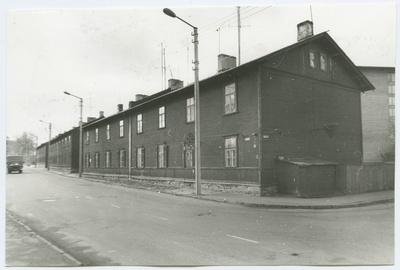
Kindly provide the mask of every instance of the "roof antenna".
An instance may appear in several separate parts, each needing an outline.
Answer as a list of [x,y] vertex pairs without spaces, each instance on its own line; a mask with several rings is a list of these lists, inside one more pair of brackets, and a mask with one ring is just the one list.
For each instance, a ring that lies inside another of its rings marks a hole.
[[312,7],[310,4],[310,10],[311,18],[311,22],[313,22],[313,16],[312,11]]

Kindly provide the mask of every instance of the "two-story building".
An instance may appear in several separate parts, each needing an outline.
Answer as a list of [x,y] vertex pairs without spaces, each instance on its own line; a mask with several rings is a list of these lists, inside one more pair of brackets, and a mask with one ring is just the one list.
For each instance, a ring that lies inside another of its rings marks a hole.
[[[238,185],[263,194],[272,194],[278,191],[278,178],[276,172],[276,161],[293,159],[322,160],[337,164],[338,169],[329,188],[339,189],[346,166],[361,166],[363,151],[361,104],[361,93],[375,88],[327,33],[313,35],[312,22],[307,21],[298,25],[298,41],[292,45],[255,60],[236,67],[235,57],[219,55],[219,73],[200,81],[200,111],[202,180],[206,183]],[[170,79],[170,87],[162,92],[130,102],[126,111],[120,103],[116,114],[87,123],[84,128],[84,173],[94,175],[124,175],[128,177],[164,180],[194,180],[194,108],[193,85],[184,86],[180,81]]]

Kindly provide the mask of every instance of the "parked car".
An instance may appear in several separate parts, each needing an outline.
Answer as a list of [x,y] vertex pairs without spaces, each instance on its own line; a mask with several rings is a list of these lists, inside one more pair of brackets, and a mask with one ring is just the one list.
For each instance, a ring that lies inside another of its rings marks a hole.
[[22,173],[23,165],[24,161],[22,156],[7,156],[6,162],[7,166],[8,173],[10,173],[14,171],[19,171],[17,172]]

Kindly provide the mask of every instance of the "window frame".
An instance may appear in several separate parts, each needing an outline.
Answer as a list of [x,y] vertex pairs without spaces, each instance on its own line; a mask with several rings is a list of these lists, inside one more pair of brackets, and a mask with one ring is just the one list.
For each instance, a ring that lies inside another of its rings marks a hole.
[[195,122],[195,102],[194,97],[192,97],[187,99],[186,100],[186,123],[191,123]]
[[90,141],[90,133],[91,132],[87,131],[86,132],[85,144],[88,145]]
[[95,142],[98,143],[99,141],[99,128],[96,128],[95,131]]
[[310,68],[315,69],[317,69],[316,56],[316,52],[313,50],[309,50],[309,64]]
[[95,165],[94,163],[95,168],[99,168],[100,166],[100,154],[99,152],[95,152]]
[[86,168],[90,168],[92,166],[90,166],[91,164],[90,153],[86,153],[85,156],[85,166]]
[[[143,132],[143,114],[141,113],[142,114],[138,114],[136,118],[137,126],[136,130],[137,134],[142,134]],[[140,115],[140,120],[139,118]]]
[[111,140],[111,128],[110,124],[107,124],[106,129],[106,140],[109,141]]
[[145,168],[145,148],[143,147],[139,147],[137,148],[136,149],[136,167],[139,168]]
[[126,166],[126,150],[124,149],[119,149],[118,152],[118,167],[121,168],[125,168]]
[[107,150],[105,153],[105,167],[107,168],[111,168],[111,164],[112,164],[111,162],[112,158],[112,154],[110,150]]
[[[238,109],[237,94],[237,87],[235,82],[234,82],[224,86],[224,115],[228,115],[232,114],[237,113]],[[233,98],[234,104],[234,109],[232,109],[233,106],[231,102],[232,102],[231,96],[235,97]],[[231,89],[231,86],[233,86],[233,92],[227,92],[228,89]],[[229,103],[227,103],[227,97],[228,97]],[[229,108],[228,110],[226,109]]]
[[159,106],[158,121],[158,129],[161,129],[166,128],[166,108],[165,106],[161,106],[160,108]]
[[124,124],[125,121],[123,119],[119,121],[119,136],[120,138],[124,137],[124,131],[125,133]]
[[[225,167],[232,168],[238,167],[238,156],[237,158],[238,150],[238,144],[237,135],[234,135],[230,136],[224,137],[224,151]],[[233,138],[235,143],[234,146],[227,146],[228,140],[232,140]]]
[[328,66],[328,61],[327,54],[323,53],[320,53],[320,70],[324,71],[325,72],[329,71],[327,70]]
[[166,144],[160,144],[158,145],[157,146],[157,167],[160,168],[167,168],[168,165],[167,160],[168,152],[167,154],[168,149],[167,151],[168,148]]

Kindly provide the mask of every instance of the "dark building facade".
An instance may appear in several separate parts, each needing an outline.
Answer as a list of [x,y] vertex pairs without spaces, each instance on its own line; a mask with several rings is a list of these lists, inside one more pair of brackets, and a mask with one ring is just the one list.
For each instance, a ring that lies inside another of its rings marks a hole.
[[[298,42],[273,53],[237,67],[233,58],[222,54],[219,58],[220,73],[200,82],[200,99],[202,178],[205,182],[247,186],[268,194],[277,192],[276,160],[304,159],[323,160],[335,163],[340,167],[362,165],[363,141],[360,93],[374,89],[372,85],[326,32],[314,36],[309,32],[304,35],[299,34]],[[123,175],[136,178],[186,180],[194,178],[194,150],[193,146],[194,116],[193,84],[183,87],[180,81],[170,80],[170,88],[154,95],[130,102],[126,111],[119,104],[117,113],[109,117],[88,123],[84,128],[84,174]],[[312,22],[304,23],[312,28]]]

